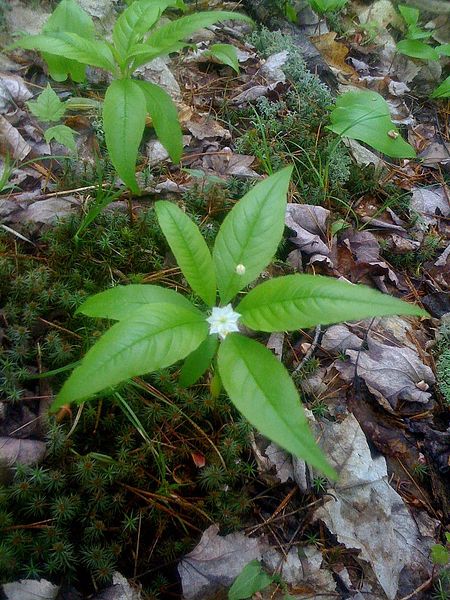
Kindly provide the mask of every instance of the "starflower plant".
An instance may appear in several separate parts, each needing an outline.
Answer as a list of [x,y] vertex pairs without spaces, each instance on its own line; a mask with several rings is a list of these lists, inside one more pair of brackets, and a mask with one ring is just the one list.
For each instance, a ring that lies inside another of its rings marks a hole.
[[288,190],[292,169],[288,167],[260,182],[233,207],[222,223],[211,253],[197,226],[176,204],[166,201],[157,201],[155,208],[160,226],[187,282],[203,303],[204,309],[197,308],[187,298],[172,290],[153,285],[137,285],[119,286],[90,297],[77,311],[83,314],[117,321],[93,346],[62,387],[53,405],[53,410],[74,402],[81,402],[127,379],[161,369],[186,358],[180,374],[180,384],[193,385],[213,364],[230,399],[241,413],[263,434],[293,454],[302,458],[332,478],[334,473],[319,449],[308,427],[297,389],[286,368],[264,345],[264,335],[255,340],[256,332],[293,331],[318,325],[392,314],[427,315],[420,308],[366,287],[331,278],[302,274],[287,275],[268,280],[248,290],[249,286],[272,261],[283,234]]

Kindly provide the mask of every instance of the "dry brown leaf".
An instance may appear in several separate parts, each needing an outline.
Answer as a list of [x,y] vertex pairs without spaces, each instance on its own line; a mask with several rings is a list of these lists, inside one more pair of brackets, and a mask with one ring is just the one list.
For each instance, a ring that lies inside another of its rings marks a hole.
[[336,32],[330,32],[322,35],[311,36],[310,39],[322,55],[328,65],[332,68],[346,75],[357,79],[358,77],[356,70],[345,62],[346,57],[348,56],[349,50],[345,44],[336,41]]

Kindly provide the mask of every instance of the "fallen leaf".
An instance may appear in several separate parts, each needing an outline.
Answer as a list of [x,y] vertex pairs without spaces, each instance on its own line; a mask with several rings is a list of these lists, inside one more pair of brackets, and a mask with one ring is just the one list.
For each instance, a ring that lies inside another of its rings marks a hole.
[[93,598],[93,600],[142,600],[142,597],[139,591],[132,587],[126,578],[118,572],[115,572],[112,578],[113,584],[100,592],[100,593]]
[[185,122],[185,126],[192,134],[196,139],[201,140],[212,138],[230,139],[231,135],[229,131],[223,127],[214,119],[208,116],[202,116],[194,115],[189,121]]
[[344,44],[335,40],[337,35],[336,32],[330,32],[322,35],[312,36],[309,38],[319,51],[329,66],[338,72],[351,77],[358,78],[358,74],[354,68],[345,62],[349,51],[348,47]]
[[[320,600],[336,600],[336,583],[331,572],[324,567],[324,560],[322,554],[319,549],[314,546],[309,545],[301,548],[291,548],[287,555],[284,554],[275,548],[272,548],[263,555],[263,563],[269,572],[278,572],[284,582],[293,587],[292,593],[295,593],[295,598],[320,598]],[[274,598],[273,594],[265,597],[270,598]],[[301,591],[295,588],[301,586]]]
[[44,457],[46,449],[45,443],[41,441],[32,439],[23,439],[8,437],[0,437],[0,461],[5,463],[9,466],[12,466],[16,463],[27,465],[33,465],[39,463]]
[[213,597],[216,592],[230,587],[234,580],[240,573],[245,565],[254,560],[260,560],[262,555],[268,548],[268,544],[264,538],[251,538],[240,532],[231,533],[225,536],[218,536],[219,529],[218,525],[212,525],[204,532],[198,545],[190,553],[185,556],[178,567],[183,591],[183,597],[187,600],[206,600]]
[[[388,411],[394,412],[398,409],[400,403],[405,402],[428,404],[431,398],[431,394],[427,389],[436,382],[432,369],[422,363],[418,355],[412,348],[389,346],[381,343],[369,337],[367,341],[369,350],[356,351],[349,348],[346,353],[350,361],[337,361],[334,365],[346,381],[353,381],[355,374],[355,365],[357,365],[357,376],[363,379],[369,390]],[[427,388],[425,388],[421,382],[425,382]]]
[[28,89],[24,81],[21,77],[4,73],[0,73],[0,115],[8,112],[9,108],[15,109],[17,104],[21,105],[26,101],[33,97],[32,93]]
[[389,485],[386,461],[381,455],[373,458],[365,436],[356,418],[350,414],[342,422],[326,423],[321,438],[321,444],[330,462],[339,473],[338,483],[328,488],[325,504],[315,512],[314,517],[323,521],[327,527],[345,547],[360,549],[359,558],[369,563],[389,600],[394,600],[401,580],[411,592],[428,578],[433,568],[428,554],[434,539],[423,536],[399,494]]
[[318,254],[328,256],[330,252],[327,242],[327,228],[326,224],[330,211],[320,206],[303,204],[288,203],[286,208],[285,223],[287,227],[296,233],[296,237],[289,238],[302,252],[308,255]]
[[9,156],[17,160],[22,161],[26,158],[31,151],[31,147],[21,135],[17,129],[13,126],[0,114],[0,156]]
[[413,188],[410,206],[411,210],[419,214],[422,226],[426,228],[437,223],[437,215],[442,215],[446,217],[450,215],[450,205],[449,203],[450,191],[442,186],[434,186],[425,188]]
[[4,584],[2,585],[3,591],[6,600],[54,600],[57,598],[60,587],[44,579],[36,580],[25,580],[27,579]]

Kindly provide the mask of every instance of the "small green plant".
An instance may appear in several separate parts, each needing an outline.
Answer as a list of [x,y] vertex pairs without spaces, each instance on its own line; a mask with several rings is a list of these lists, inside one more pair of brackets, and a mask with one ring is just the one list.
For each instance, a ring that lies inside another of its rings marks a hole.
[[360,91],[356,92],[348,92],[338,97],[335,107],[330,115],[331,123],[327,128],[340,136],[362,141],[388,156],[398,158],[414,158],[416,155],[413,147],[402,138],[396,126],[392,123],[388,105],[381,95],[372,91]]
[[[200,299],[198,305],[211,306],[209,316],[177,292],[157,286],[135,285],[113,288],[90,298],[77,310],[88,316],[118,320],[90,350],[62,387],[53,405],[53,411],[73,402],[82,402],[93,395],[132,377],[160,370],[188,356],[182,372],[186,384],[193,384],[212,362],[230,399],[241,413],[263,434],[290,452],[305,459],[331,477],[336,476],[316,445],[307,423],[296,388],[286,369],[265,346],[240,333],[240,324],[256,332],[289,331],[346,320],[393,314],[427,315],[423,310],[365,287],[352,285],[330,278],[307,275],[289,275],[264,282],[247,293],[234,310],[231,302],[237,294],[256,279],[272,260],[283,233],[288,189],[292,168],[287,168],[259,183],[236,204],[224,220],[216,237],[212,255],[196,224],[178,207],[167,201],[157,201],[156,212],[159,224],[188,283]],[[221,305],[216,306],[217,287]]]
[[[66,112],[66,107],[64,101],[63,103],[49,84],[36,100],[27,102],[29,108],[33,115],[37,117],[40,121],[51,123],[62,119]],[[74,137],[76,133],[73,129],[63,124],[59,124],[50,127],[45,130],[44,135],[45,140],[49,143],[53,139],[65,146],[70,150],[74,152],[76,148]]]
[[445,531],[445,544],[436,544],[431,547],[431,560],[440,570],[434,585],[432,598],[435,600],[448,600],[450,593],[450,570],[449,566],[450,560],[450,533]]
[[308,0],[311,7],[314,11],[322,15],[331,12],[342,10],[348,2],[348,0]]
[[260,562],[255,560],[247,564],[235,580],[228,592],[228,600],[245,600],[252,597],[258,592],[268,587],[274,580],[274,578],[268,575],[264,570]]
[[399,10],[406,24],[407,29],[405,38],[397,43],[397,50],[404,55],[421,60],[438,61],[441,55],[447,55],[448,49],[448,44],[433,47],[422,40],[429,40],[433,34],[433,30],[424,30],[419,25],[419,18],[420,14],[418,9],[411,6],[403,5],[399,5]]
[[184,40],[198,29],[223,20],[236,19],[251,20],[244,15],[225,11],[211,11],[189,15],[156,27],[163,11],[170,7],[181,7],[180,0],[135,0],[118,18],[113,28],[112,42],[96,39],[94,25],[90,16],[73,0],[63,0],[53,12],[41,35],[29,36],[18,41],[16,46],[41,51],[48,65],[51,76],[60,82],[70,75],[74,81],[80,82],[85,80],[85,65],[91,65],[103,69],[112,74],[113,80],[106,91],[103,108],[103,126],[106,144],[112,163],[123,181],[134,193],[140,193],[134,172],[139,147],[144,131],[147,112],[150,114],[155,132],[175,163],[179,162],[182,154],[182,135],[175,105],[168,94],[157,85],[132,78],[138,67],[156,58],[179,50],[188,44]]

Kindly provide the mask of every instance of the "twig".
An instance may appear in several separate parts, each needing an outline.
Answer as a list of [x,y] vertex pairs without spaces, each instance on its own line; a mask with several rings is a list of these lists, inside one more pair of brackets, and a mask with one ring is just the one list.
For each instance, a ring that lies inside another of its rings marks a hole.
[[321,325],[317,325],[315,331],[314,337],[312,342],[308,350],[305,355],[299,363],[294,370],[292,374],[294,375],[300,371],[300,370],[313,354],[317,346],[319,338],[321,331]]
[[430,577],[430,578],[423,583],[417,588],[412,592],[406,596],[403,597],[399,600],[409,600],[415,596],[417,594],[425,589],[427,589],[432,582],[433,580],[433,576]]

